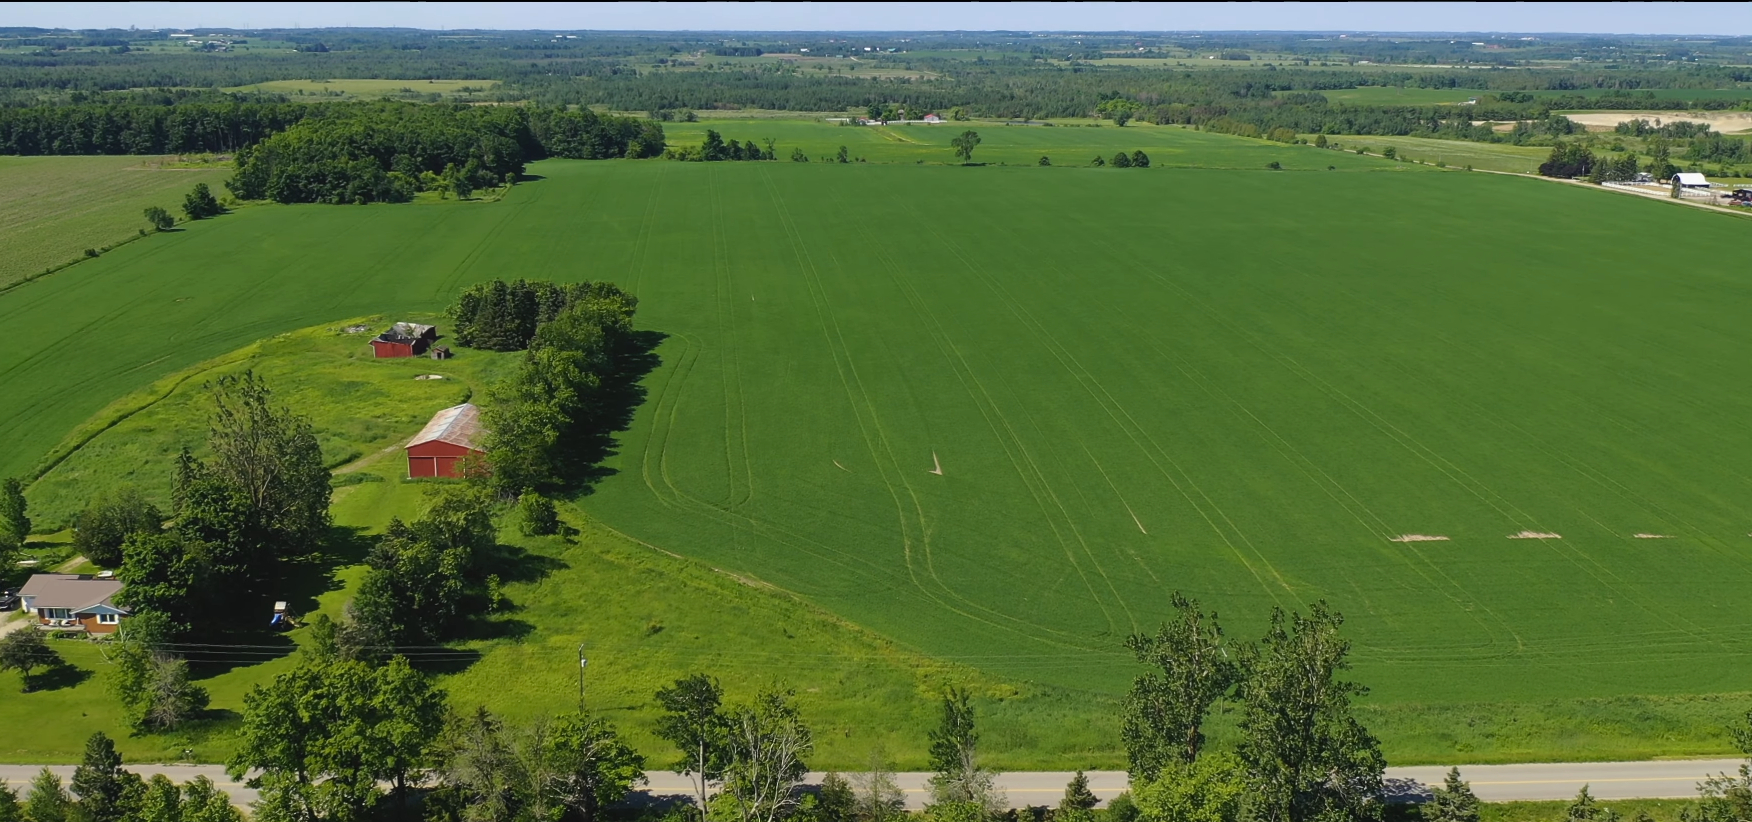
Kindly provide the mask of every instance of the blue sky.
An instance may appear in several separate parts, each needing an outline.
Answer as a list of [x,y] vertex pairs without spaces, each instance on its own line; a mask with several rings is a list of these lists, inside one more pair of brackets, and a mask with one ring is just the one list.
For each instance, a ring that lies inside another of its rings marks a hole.
[[822,3],[250,3],[197,3],[163,2],[111,3],[0,3],[0,25],[81,28],[136,26],[140,28],[392,26],[426,28],[801,31],[844,30],[1059,30],[1064,31],[1275,30],[1525,32],[1752,35],[1752,3]]

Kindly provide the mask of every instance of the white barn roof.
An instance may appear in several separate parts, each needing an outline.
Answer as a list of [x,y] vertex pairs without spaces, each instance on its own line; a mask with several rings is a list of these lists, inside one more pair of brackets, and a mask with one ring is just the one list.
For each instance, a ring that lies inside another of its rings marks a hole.
[[438,441],[474,450],[482,450],[479,441],[482,430],[480,422],[480,412],[477,406],[468,403],[440,410],[415,437],[404,447],[411,448],[425,443]]
[[1681,186],[1695,186],[1704,187],[1709,185],[1709,184],[1704,174],[1693,172],[1681,172],[1674,175]]

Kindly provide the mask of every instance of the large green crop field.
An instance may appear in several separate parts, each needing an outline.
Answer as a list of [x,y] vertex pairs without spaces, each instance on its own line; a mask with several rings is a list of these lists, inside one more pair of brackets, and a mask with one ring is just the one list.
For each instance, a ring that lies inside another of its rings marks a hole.
[[[1702,728],[1743,708],[1740,698],[1685,701],[1697,695],[1745,692],[1752,678],[1743,599],[1752,584],[1748,410],[1752,405],[1752,277],[1734,262],[1752,226],[1731,217],[1497,175],[1447,173],[1348,154],[1162,129],[1164,151],[1210,140],[1232,169],[1117,169],[760,163],[545,162],[502,202],[254,208],[134,245],[0,296],[0,472],[27,471],[106,404],[162,376],[280,332],[367,314],[439,310],[462,285],[497,276],[614,280],[641,296],[640,326],[666,334],[645,400],[601,483],[578,503],[592,520],[634,539],[773,586],[930,657],[1061,692],[1114,695],[1132,673],[1118,640],[1161,619],[1176,588],[1219,608],[1236,637],[1256,636],[1269,609],[1328,599],[1344,614],[1393,755],[1549,756],[1582,729],[1526,735],[1555,715],[1592,725],[1656,716],[1662,704],[1709,720],[1629,746],[1632,753],[1687,753],[1720,747]],[[1274,158],[1299,171],[1252,170]]]

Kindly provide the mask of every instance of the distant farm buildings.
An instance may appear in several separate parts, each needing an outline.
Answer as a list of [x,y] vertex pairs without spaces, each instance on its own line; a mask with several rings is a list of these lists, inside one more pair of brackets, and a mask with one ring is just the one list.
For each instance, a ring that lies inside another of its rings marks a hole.
[[1703,173],[1692,172],[1681,172],[1674,175],[1672,179],[1673,184],[1683,189],[1710,189],[1710,184]]
[[407,445],[408,477],[413,478],[444,477],[454,478],[462,476],[463,462],[471,456],[479,456],[485,453],[481,441],[484,431],[481,426],[479,408],[473,404],[466,403],[439,411]]
[[403,322],[396,322],[392,328],[370,341],[376,358],[399,358],[419,356],[437,339],[437,330],[435,326]]

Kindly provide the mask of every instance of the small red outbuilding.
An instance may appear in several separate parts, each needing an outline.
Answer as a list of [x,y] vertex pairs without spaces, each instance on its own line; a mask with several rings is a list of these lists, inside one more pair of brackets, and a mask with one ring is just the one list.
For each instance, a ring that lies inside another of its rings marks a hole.
[[485,454],[479,443],[483,431],[480,424],[480,411],[476,405],[465,403],[438,412],[406,447],[408,462],[408,476],[412,478],[433,477],[461,477],[463,460],[470,456]]
[[402,322],[397,322],[391,329],[371,340],[375,358],[394,358],[413,357],[422,354],[437,337],[437,331],[434,326]]

